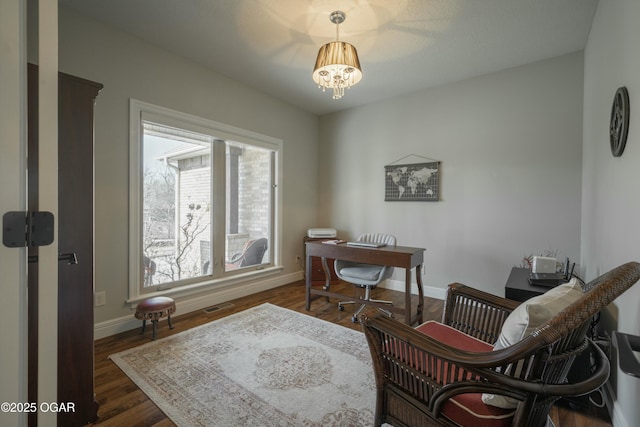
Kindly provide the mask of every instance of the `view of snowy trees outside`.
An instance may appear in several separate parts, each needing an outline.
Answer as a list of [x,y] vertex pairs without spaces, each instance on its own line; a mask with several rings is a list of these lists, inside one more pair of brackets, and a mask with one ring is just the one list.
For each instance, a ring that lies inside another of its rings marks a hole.
[[[216,140],[211,136],[145,123],[143,150],[143,191],[142,238],[144,287],[211,275],[215,264],[225,266],[227,271],[238,267],[226,262],[242,251],[249,241],[269,236],[272,218],[271,151],[249,145]],[[226,188],[217,194],[212,190],[212,159],[216,152],[213,148],[214,144],[224,144]],[[224,256],[214,257],[212,243],[216,237],[212,206],[215,202],[225,204],[224,233]],[[268,259],[268,251],[262,259]]]

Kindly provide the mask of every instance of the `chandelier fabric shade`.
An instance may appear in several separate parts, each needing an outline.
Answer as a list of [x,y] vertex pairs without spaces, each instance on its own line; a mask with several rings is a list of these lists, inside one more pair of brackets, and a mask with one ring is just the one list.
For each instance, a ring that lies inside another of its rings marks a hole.
[[[357,84],[362,78],[362,72],[356,48],[352,45],[348,43],[337,40],[326,44],[321,47],[318,53],[313,73],[313,79],[320,89],[321,87],[323,92],[327,89],[332,89],[333,93],[333,99],[340,99],[344,94],[345,89]],[[330,20],[337,25],[345,20],[343,12],[334,12]]]

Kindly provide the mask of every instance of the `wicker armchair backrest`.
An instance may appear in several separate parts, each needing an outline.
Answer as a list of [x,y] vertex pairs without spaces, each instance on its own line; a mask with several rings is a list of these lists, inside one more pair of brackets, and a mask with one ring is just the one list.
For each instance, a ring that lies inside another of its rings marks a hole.
[[640,264],[636,262],[629,262],[611,270],[585,285],[585,294],[533,333],[538,335],[548,344],[555,342],[583,325],[639,280],[640,280]]

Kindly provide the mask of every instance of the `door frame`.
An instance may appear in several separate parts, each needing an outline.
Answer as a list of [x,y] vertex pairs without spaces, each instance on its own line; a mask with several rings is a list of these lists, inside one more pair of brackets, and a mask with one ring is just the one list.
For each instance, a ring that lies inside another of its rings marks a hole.
[[[38,203],[40,211],[48,211],[54,214],[54,242],[50,245],[40,247],[38,253],[38,403],[57,402],[58,376],[58,321],[51,321],[58,318],[58,161],[40,161],[38,167]],[[58,159],[58,1],[38,0],[37,53],[39,71],[38,78],[38,150],[40,159]],[[38,411],[37,421],[39,426],[53,426],[57,424],[57,414],[53,412]]]
[[[2,112],[0,119],[0,183],[0,216],[9,211],[23,211],[26,206],[26,64],[26,2],[18,0],[0,1],[0,39],[3,45],[9,45],[10,49],[4,50],[0,67],[0,108]],[[2,342],[3,349],[0,353],[0,402],[26,402],[27,349],[26,294],[26,249],[8,248],[0,244],[0,270],[2,274],[2,298],[0,298],[0,325],[3,325]],[[27,424],[25,414],[5,412],[3,409],[0,413],[0,425],[10,425],[23,426]]]
[[[39,125],[39,139],[45,148],[41,153],[57,159],[57,86],[58,64],[58,2],[49,0],[1,0],[0,5],[0,39],[5,48],[0,63],[0,110],[0,183],[0,215],[10,211],[26,211],[27,85],[27,35],[37,37],[35,57],[41,66],[40,85],[40,117],[47,117]],[[2,274],[2,297],[0,301],[0,324],[3,328],[2,341],[3,349],[0,353],[0,402],[21,404],[27,403],[27,252],[25,248],[10,248],[0,245],[0,270]],[[57,401],[57,322],[50,320],[57,318],[57,242],[44,248],[39,255],[40,296],[39,321],[38,401],[34,404]],[[57,162],[53,162],[40,173],[40,209],[57,214]],[[26,412],[0,412],[0,425],[27,426]],[[43,426],[56,424],[56,413],[38,411],[38,423]],[[38,16],[37,22],[27,25],[28,16]]]

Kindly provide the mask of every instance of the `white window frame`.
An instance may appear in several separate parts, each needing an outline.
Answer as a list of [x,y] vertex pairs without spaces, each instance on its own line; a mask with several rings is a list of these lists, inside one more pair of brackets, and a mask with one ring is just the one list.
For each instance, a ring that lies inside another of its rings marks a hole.
[[[260,278],[281,272],[283,268],[281,264],[282,230],[282,172],[283,144],[282,140],[192,115],[130,98],[129,143],[130,147],[129,194],[129,292],[128,303],[135,303],[143,299],[159,295],[184,296]],[[270,239],[274,244],[270,248],[273,252],[271,265],[220,277],[205,276],[199,281],[151,292],[142,292],[143,286],[142,267],[143,263],[142,244],[142,174],[143,162],[142,151],[143,121],[151,121],[165,125],[214,136],[219,139],[234,141],[272,150],[275,155],[274,170],[275,176],[273,194],[272,215],[273,221]]]

